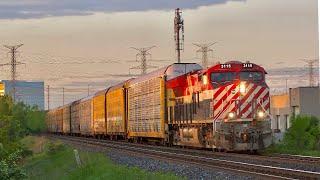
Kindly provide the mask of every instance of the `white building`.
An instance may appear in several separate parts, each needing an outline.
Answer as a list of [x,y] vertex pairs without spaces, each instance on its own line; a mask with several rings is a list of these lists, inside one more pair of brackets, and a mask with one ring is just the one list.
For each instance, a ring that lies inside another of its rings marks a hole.
[[290,119],[291,117],[299,114],[304,115],[316,116],[316,117],[320,118],[320,87],[298,87],[296,88],[290,88],[288,93],[280,95],[275,95],[271,96],[271,109],[272,120],[271,125],[272,129],[276,132],[283,132],[290,127]]

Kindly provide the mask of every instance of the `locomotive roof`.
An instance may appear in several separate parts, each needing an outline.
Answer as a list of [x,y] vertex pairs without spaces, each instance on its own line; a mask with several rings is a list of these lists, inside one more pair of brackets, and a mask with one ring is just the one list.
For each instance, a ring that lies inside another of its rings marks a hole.
[[167,76],[167,80],[169,80],[176,77],[187,73],[190,72],[198,70],[201,70],[202,68],[199,64],[195,63],[174,63],[170,65],[169,65],[154,71],[144,75],[142,75],[134,79],[129,81],[130,84],[134,84],[140,82],[142,82],[146,80],[151,78]]
[[[248,61],[244,62],[236,61],[228,61],[224,63],[218,63],[212,66],[207,69],[202,71],[202,72],[209,71],[224,71],[222,72],[229,71],[262,71],[266,74],[267,74],[266,70],[261,66],[254,63],[252,63]],[[230,66],[221,66],[223,65],[232,65]],[[247,66],[251,64],[253,66]]]

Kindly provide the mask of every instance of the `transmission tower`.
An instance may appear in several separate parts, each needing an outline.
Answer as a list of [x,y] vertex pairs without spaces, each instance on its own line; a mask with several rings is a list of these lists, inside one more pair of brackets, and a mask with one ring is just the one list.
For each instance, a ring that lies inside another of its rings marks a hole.
[[4,66],[9,65],[11,66],[11,79],[12,87],[12,91],[10,92],[13,99],[13,101],[15,101],[16,95],[16,77],[17,79],[16,72],[16,66],[25,63],[17,62],[16,57],[17,51],[18,53],[17,49],[24,45],[23,44],[19,44],[14,46],[4,45],[4,47],[9,49],[10,50],[9,52],[11,55],[11,62],[9,63],[4,64],[0,64],[0,66]]
[[213,51],[210,47],[215,44],[217,43],[215,41],[214,43],[200,44],[194,43],[192,44],[196,46],[200,48],[195,52],[200,53],[202,53],[202,64],[203,68],[207,68],[208,66],[208,52],[213,52]]
[[156,66],[147,65],[147,56],[151,56],[152,55],[148,52],[153,48],[157,46],[152,46],[150,47],[144,48],[140,48],[130,47],[133,49],[137,50],[138,52],[136,55],[136,60],[137,62],[139,57],[140,59],[140,63],[141,63],[140,65],[135,67],[131,67],[130,69],[141,69],[141,73],[142,75],[147,73],[147,69],[150,68],[156,68]]
[[181,62],[180,55],[180,51],[183,50],[184,34],[184,21],[181,16],[182,13],[178,7],[175,11],[174,26],[174,32],[175,46],[177,54],[177,60],[179,64]]
[[303,59],[302,61],[306,62],[309,70],[309,86],[312,87],[314,86],[315,79],[314,78],[314,67],[318,60],[316,59]]

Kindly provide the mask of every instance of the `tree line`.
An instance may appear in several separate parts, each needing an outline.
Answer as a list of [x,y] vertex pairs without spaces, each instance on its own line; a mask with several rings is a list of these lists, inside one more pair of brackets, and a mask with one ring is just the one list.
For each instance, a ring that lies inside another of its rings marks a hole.
[[19,165],[19,162],[25,155],[32,153],[24,147],[20,142],[22,138],[29,134],[40,133],[45,130],[45,112],[37,107],[35,106],[31,107],[21,102],[14,103],[10,96],[1,96],[0,99],[0,179],[20,179],[26,176],[23,170]]

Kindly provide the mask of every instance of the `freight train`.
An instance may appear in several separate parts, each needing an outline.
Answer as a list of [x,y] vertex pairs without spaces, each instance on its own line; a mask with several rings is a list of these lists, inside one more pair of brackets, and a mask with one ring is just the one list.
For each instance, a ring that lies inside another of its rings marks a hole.
[[171,146],[185,146],[201,148],[211,148],[215,150],[238,151],[255,151],[263,149],[271,144],[270,106],[269,89],[265,81],[266,70],[262,67],[250,62],[229,61],[223,64],[218,64],[206,69],[195,63],[175,63],[145,75],[125,81],[101,91],[93,95],[48,111],[46,120],[48,132],[67,135],[97,137],[95,138],[122,139],[135,143],[148,142]]

